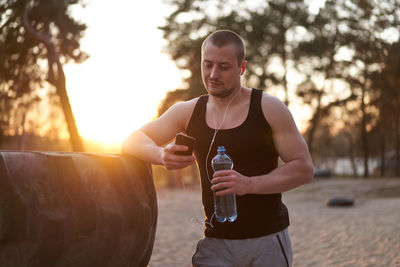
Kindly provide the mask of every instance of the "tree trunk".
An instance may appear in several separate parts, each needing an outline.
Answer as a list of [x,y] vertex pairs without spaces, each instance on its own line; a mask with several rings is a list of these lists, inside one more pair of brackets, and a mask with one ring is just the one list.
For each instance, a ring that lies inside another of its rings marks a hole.
[[381,164],[380,169],[380,176],[383,177],[385,176],[385,145],[386,147],[385,138],[385,113],[384,98],[382,95],[381,99],[380,122],[380,160]]
[[[287,38],[283,37],[282,52],[282,63],[284,70],[283,80],[282,80],[285,93],[285,100],[284,102],[287,107],[289,106],[289,96],[287,78],[287,56],[285,48],[286,39]],[[285,31],[283,32],[286,32],[286,28]]]
[[[381,164],[380,169],[380,176],[383,177],[385,176],[385,136],[384,127],[385,126],[381,125],[380,143],[380,160]],[[380,122],[383,124],[383,121]]]
[[281,50],[282,48],[281,55],[282,65],[284,69],[283,79],[282,81],[285,94],[285,98],[284,102],[287,107],[288,107],[290,102],[289,100],[289,96],[287,78],[287,63],[286,42],[286,35],[287,29],[284,24],[284,20],[286,16],[287,10],[286,4],[285,6],[284,4],[284,8],[282,11],[280,23],[280,31],[282,34],[280,37],[282,42],[281,45]]
[[396,176],[400,176],[400,110],[399,106],[397,106],[395,120],[395,145],[396,149],[395,154],[396,159],[395,174]]
[[62,108],[67,125],[70,136],[70,140],[73,150],[77,152],[84,151],[84,147],[80,136],[78,131],[74,117],[67,93],[66,87],[66,83],[64,74],[63,69],[59,60],[58,55],[56,61],[58,73],[58,79],[56,79],[54,84],[57,89],[57,93],[60,99],[60,103]]
[[318,125],[319,119],[321,112],[321,100],[322,94],[321,92],[318,96],[317,102],[317,106],[312,118],[310,122],[312,123],[308,132],[307,141],[309,148],[310,154],[312,154],[313,150],[313,143],[316,130]]
[[19,139],[18,146],[18,150],[22,150],[21,151],[25,150],[26,136],[25,124],[26,118],[26,111],[24,111],[22,117],[21,125],[22,129],[22,131],[21,135]]
[[84,151],[83,143],[77,129],[76,124],[67,93],[66,86],[65,75],[57,52],[54,44],[51,40],[50,36],[45,36],[36,31],[28,21],[28,11],[26,8],[23,13],[21,18],[25,29],[30,34],[37,40],[41,42],[45,45],[47,50],[49,73],[48,77],[48,81],[56,87],[58,96],[59,96],[61,107],[62,108],[67,125],[70,137],[70,141],[73,151],[79,152],[80,151]]
[[369,168],[368,163],[369,153],[367,135],[366,125],[367,123],[367,116],[365,108],[365,86],[362,87],[361,107],[362,115],[361,132],[362,148],[364,160],[364,178],[368,178],[369,174]]
[[345,135],[348,141],[349,147],[348,146],[349,155],[354,177],[358,177],[357,167],[356,166],[354,152],[354,143],[353,138],[350,132],[349,131],[345,131]]

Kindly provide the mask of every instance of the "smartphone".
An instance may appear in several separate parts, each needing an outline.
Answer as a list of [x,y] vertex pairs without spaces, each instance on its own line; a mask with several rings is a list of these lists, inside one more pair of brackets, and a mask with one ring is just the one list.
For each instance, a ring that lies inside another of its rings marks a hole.
[[194,137],[189,136],[179,133],[176,136],[175,144],[188,146],[188,150],[186,151],[178,151],[174,152],[175,154],[180,155],[191,155],[193,152],[194,145],[196,140]]

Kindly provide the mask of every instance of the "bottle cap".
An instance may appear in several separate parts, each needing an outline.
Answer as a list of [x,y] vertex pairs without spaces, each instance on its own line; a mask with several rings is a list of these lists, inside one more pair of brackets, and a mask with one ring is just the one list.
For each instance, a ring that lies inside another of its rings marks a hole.
[[217,152],[221,152],[226,151],[224,146],[218,146],[217,151]]

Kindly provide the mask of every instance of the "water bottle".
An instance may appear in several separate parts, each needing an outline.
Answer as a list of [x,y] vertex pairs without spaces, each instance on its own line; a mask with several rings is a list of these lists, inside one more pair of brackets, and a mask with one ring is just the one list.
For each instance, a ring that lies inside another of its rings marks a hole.
[[[236,198],[235,194],[230,194],[222,196],[216,196],[214,191],[214,206],[215,214],[217,221],[222,222],[222,223],[226,221],[232,222],[236,220],[237,216]],[[213,171],[216,172],[223,170],[231,170],[233,167],[233,162],[229,156],[225,153],[226,151],[224,146],[218,146],[217,150],[218,154],[213,158],[211,163]]]

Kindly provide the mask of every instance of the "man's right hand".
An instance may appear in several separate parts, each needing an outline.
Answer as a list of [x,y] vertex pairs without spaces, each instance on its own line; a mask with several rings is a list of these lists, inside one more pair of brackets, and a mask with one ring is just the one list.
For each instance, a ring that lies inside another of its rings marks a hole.
[[173,143],[171,143],[163,148],[162,147],[161,159],[162,163],[166,169],[170,170],[177,169],[181,169],[191,165],[195,164],[196,160],[195,156],[193,155],[186,156],[178,155],[177,155],[173,152],[180,151],[185,151],[189,148],[188,147],[184,145],[177,145]]

